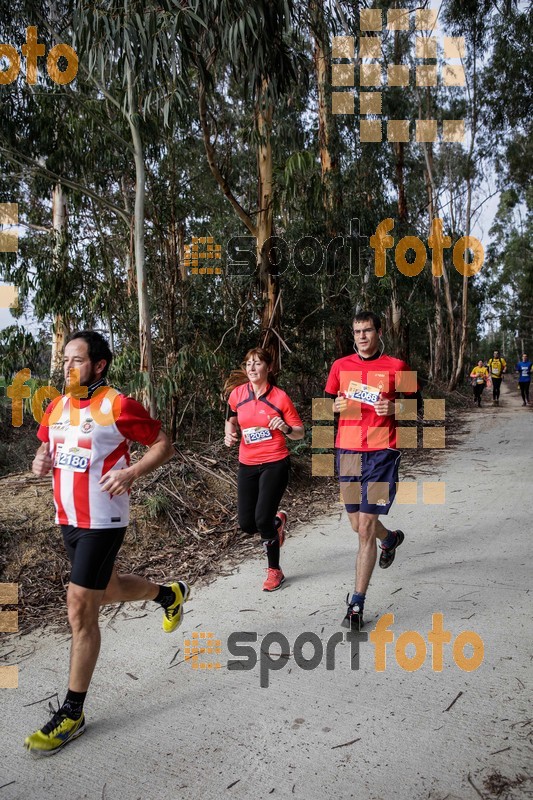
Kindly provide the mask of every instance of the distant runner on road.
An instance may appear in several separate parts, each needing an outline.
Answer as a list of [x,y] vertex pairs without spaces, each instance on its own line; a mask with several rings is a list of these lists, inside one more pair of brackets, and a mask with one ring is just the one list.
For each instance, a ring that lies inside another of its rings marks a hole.
[[481,401],[484,388],[489,379],[489,374],[487,369],[484,365],[482,360],[479,360],[476,366],[472,370],[470,374],[472,381],[474,403],[481,407]]
[[522,353],[522,360],[517,363],[514,370],[518,373],[518,383],[522,398],[523,406],[527,406],[529,402],[529,392],[531,381],[531,375],[533,371],[533,363],[529,361],[526,353]]
[[499,405],[500,389],[503,376],[507,369],[507,365],[505,359],[499,355],[499,351],[495,350],[493,353],[493,357],[489,359],[487,366],[493,389],[493,401],[495,405]]
[[290,470],[290,458],[285,438],[297,440],[304,438],[304,426],[289,396],[275,384],[271,370],[272,356],[262,348],[254,348],[247,353],[240,369],[233,372],[225,383],[225,394],[229,393],[224,438],[226,446],[231,447],[238,443],[240,431],[238,482],[238,517],[240,526],[248,535],[259,532],[268,561],[267,576],[263,584],[263,591],[274,591],[280,587],[285,578],[280,566],[280,548],[284,543],[287,514],[278,508],[288,483]]
[[358,631],[364,623],[363,616],[366,593],[375,564],[377,553],[377,539],[381,541],[380,568],[389,568],[394,561],[396,550],[405,539],[402,530],[388,530],[379,520],[379,515],[387,515],[395,498],[401,452],[396,447],[395,400],[402,393],[416,398],[418,411],[423,402],[417,386],[416,376],[404,361],[384,354],[380,317],[369,310],[354,315],[353,328],[355,354],[336,360],[331,368],[325,389],[326,396],[334,399],[334,412],[340,414],[336,443],[338,471],[342,497],[353,530],[358,534],[359,542],[355,572],[355,592],[346,598],[348,609],[342,625]]
[[[108,603],[153,600],[163,607],[163,628],[167,633],[175,630],[181,623],[184,603],[189,596],[189,587],[182,580],[164,587],[132,574],[118,574],[113,564],[124,538],[129,519],[129,493],[134,481],[171,459],[174,451],[159,422],[151,417],[140,403],[109,388],[105,379],[113,356],[105,339],[96,331],[84,331],[73,334],[65,348],[64,371],[67,393],[54,399],[47,408],[37,434],[42,443],[31,466],[35,475],[42,477],[52,471],[56,523],[60,525],[65,546],[72,566],[67,595],[68,618],[72,633],[69,684],[64,702],[46,725],[25,739],[25,747],[35,755],[52,755],[85,731],[84,703],[100,650],[99,607]],[[138,442],[150,448],[140,460],[130,466],[130,442]],[[86,399],[78,399],[86,392]]]

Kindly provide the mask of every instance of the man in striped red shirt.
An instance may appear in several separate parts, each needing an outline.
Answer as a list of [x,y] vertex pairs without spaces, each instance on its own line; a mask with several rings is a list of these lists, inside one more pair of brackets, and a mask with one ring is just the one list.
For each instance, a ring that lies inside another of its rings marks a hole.
[[[52,471],[56,523],[60,524],[66,549],[72,566],[67,595],[68,616],[72,634],[69,686],[65,701],[50,721],[41,729],[26,738],[25,745],[33,754],[51,755],[85,731],[83,705],[100,650],[99,607],[107,603],[152,600],[164,607],[163,628],[167,633],[175,630],[181,622],[189,588],[182,580],[163,587],[133,574],[117,574],[114,563],[123,541],[129,519],[129,493],[134,481],[169,460],[174,451],[159,422],[150,417],[141,404],[107,386],[105,379],[112,360],[112,354],[105,339],[96,331],[82,331],[73,335],[65,347],[64,370],[67,392],[52,401],[45,412],[37,434],[41,442],[32,466],[33,473],[41,477]],[[130,442],[138,442],[148,447],[148,451],[134,464],[130,463]]]

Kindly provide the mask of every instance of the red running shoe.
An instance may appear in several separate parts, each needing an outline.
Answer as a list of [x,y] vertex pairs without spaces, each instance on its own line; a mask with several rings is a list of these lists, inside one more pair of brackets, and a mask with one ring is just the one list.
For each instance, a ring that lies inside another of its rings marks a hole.
[[281,585],[285,579],[285,577],[281,569],[267,568],[267,576],[263,584],[263,591],[267,591],[269,592],[277,590]]

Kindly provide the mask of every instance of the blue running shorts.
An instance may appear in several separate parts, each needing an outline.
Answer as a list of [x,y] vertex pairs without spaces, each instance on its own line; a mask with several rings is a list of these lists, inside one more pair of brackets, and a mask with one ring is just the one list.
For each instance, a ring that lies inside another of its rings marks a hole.
[[373,451],[361,451],[347,450],[338,448],[336,454],[342,501],[348,513],[361,512],[380,515],[387,515],[396,495],[401,451],[392,448]]

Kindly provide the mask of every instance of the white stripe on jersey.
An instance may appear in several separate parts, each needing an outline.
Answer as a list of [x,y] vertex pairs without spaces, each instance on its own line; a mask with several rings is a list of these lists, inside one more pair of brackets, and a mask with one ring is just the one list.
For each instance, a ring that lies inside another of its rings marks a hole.
[[[63,442],[65,447],[75,446],[91,449],[90,464],[86,472],[79,473],[57,468],[53,469],[54,491],[54,502],[56,509],[56,523],[95,529],[125,527],[129,521],[129,493],[110,498],[109,492],[102,492],[99,481],[103,474],[111,469],[121,469],[129,466],[129,444],[114,422],[109,425],[98,424],[93,418],[90,404],[79,409],[79,424],[73,426],[70,421],[70,398],[66,395],[57,402],[62,405],[61,415],[58,420],[59,409],[55,408],[52,414],[53,423],[49,427],[50,448],[51,456],[55,458],[56,445]],[[100,406],[102,414],[111,414],[112,408],[110,400],[105,397]],[[73,415],[78,411],[73,409]]]

